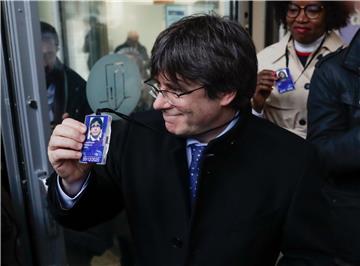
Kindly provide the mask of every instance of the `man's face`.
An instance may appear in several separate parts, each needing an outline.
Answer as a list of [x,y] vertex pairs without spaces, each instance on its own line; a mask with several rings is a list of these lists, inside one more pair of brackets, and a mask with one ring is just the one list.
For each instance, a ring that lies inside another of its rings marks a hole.
[[[326,11],[322,6],[321,1],[291,1],[289,5],[288,11],[286,19],[289,29],[294,39],[299,42],[304,44],[308,44],[313,42],[325,33],[326,29]],[[289,17],[289,14],[296,14],[295,10],[299,8],[304,8],[306,9],[301,9],[296,17]],[[309,16],[314,16],[314,18],[309,18]]]
[[92,123],[90,127],[90,133],[92,137],[96,138],[100,135],[101,131],[101,125],[96,121],[97,122]]
[[44,64],[45,69],[50,70],[52,70],[56,62],[56,58],[57,48],[56,43],[54,39],[48,36],[43,36],[42,39],[42,48]]
[[177,99],[175,95],[175,101],[170,101],[160,93],[153,104],[154,109],[161,110],[164,118],[166,129],[171,133],[182,136],[195,136],[200,140],[205,142],[215,137],[220,132],[215,130],[208,133],[203,136],[200,134],[206,131],[217,127],[220,125],[224,124],[224,116],[224,109],[229,109],[228,104],[233,98],[228,96],[221,95],[215,99],[208,98],[205,89],[201,87],[202,84],[186,81],[179,81],[179,85],[173,83],[162,75],[160,75],[157,79],[162,90],[167,90],[179,93],[188,92],[194,90],[191,94],[184,95]]

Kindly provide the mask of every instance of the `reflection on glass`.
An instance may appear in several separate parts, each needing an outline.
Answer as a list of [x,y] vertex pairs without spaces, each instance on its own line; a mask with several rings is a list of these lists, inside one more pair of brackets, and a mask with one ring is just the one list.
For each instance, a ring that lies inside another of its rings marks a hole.
[[86,33],[83,48],[83,52],[88,53],[88,57],[87,64],[89,71],[92,67],[96,62],[96,61],[109,52],[108,40],[107,31],[107,26],[104,24],[98,21],[98,15],[91,14],[89,18],[89,22],[90,28],[88,32]]
[[126,41],[120,45],[115,48],[114,52],[116,53],[127,54],[133,58],[137,64],[140,70],[141,76],[142,74],[143,79],[148,79],[149,58],[146,47],[140,43],[139,39],[139,35],[138,32],[132,30],[128,32]]
[[49,113],[49,119],[52,126],[54,126],[61,123],[64,118],[70,117],[82,122],[85,116],[85,115],[91,113],[92,111],[87,102],[85,91],[86,83],[75,71],[63,64],[57,56],[57,52],[59,49],[59,40],[57,32],[53,26],[45,22],[41,22],[41,42],[46,78]]

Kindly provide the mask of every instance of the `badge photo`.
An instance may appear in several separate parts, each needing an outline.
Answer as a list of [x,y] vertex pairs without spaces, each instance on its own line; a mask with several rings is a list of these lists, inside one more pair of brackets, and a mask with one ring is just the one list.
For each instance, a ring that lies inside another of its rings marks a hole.
[[80,161],[82,163],[88,163],[105,164],[108,150],[109,146],[111,130],[111,125],[112,117],[109,115],[87,115],[85,118],[85,125],[87,126],[86,139],[83,145],[82,154]]
[[280,94],[282,94],[286,92],[294,90],[295,88],[290,72],[288,68],[282,68],[277,70],[276,71],[276,75],[277,79],[275,82],[275,86]]

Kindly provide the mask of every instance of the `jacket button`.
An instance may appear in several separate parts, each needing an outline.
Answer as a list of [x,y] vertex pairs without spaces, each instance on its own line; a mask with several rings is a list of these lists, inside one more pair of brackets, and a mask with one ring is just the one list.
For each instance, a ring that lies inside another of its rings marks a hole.
[[183,244],[183,242],[180,238],[176,237],[174,237],[171,241],[172,246],[175,248],[182,248]]
[[303,126],[306,125],[306,120],[304,119],[300,119],[299,122],[299,124]]
[[306,83],[304,86],[305,89],[308,90],[309,90],[310,86],[310,83]]

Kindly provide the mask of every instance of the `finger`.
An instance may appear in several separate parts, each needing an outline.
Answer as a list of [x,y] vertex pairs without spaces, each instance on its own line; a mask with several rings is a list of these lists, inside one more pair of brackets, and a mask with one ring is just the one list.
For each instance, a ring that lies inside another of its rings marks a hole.
[[[56,126],[53,132],[52,136],[58,136],[72,139],[78,142],[83,142],[85,139],[85,132],[87,131],[80,128],[83,126],[79,125],[67,125],[69,124],[63,122],[62,124]],[[64,120],[65,121],[68,119]]]
[[272,91],[273,87],[274,86],[264,85],[259,85],[258,87],[257,85],[258,91]]
[[272,92],[272,88],[268,89],[268,88],[264,89],[261,89],[257,90],[255,94],[253,95],[256,97],[261,96],[261,97],[266,99]]
[[261,71],[258,73],[258,75],[263,76],[263,75],[266,76],[271,76],[275,77],[276,76],[276,72],[272,70],[265,69]]
[[272,80],[265,80],[265,79],[260,81],[256,84],[259,85],[266,86],[270,87],[274,85],[274,81]]
[[69,113],[64,113],[62,116],[62,120],[63,120],[70,117]]
[[87,129],[85,124],[78,121],[74,119],[70,118],[65,118],[62,123],[62,125],[70,127],[76,129],[81,132],[84,133],[85,133]]
[[273,85],[272,87],[273,84],[260,84],[256,86],[256,92],[263,91],[263,90],[267,91],[271,91],[273,89]]
[[257,82],[259,83],[260,82],[267,81],[274,82],[276,79],[276,77],[271,75],[261,75],[263,76],[258,76]]
[[83,145],[82,142],[79,142],[73,139],[60,136],[55,136],[55,135],[50,138],[50,139],[48,147],[49,147],[49,150],[54,150],[60,148],[70,149],[79,151],[81,150]]
[[53,151],[50,151],[49,154],[49,159],[52,165],[55,167],[60,164],[62,164],[64,160],[78,160],[81,158],[82,154],[81,152],[72,150],[64,149],[57,149]]

